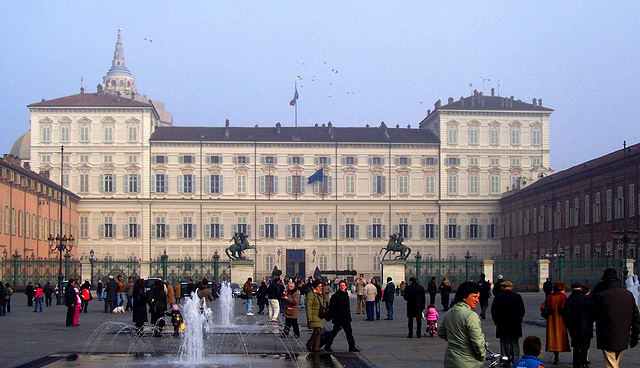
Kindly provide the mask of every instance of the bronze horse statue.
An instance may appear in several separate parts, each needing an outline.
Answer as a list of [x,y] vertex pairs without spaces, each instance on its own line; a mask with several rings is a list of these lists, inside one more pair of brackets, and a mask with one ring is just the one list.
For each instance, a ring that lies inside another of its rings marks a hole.
[[403,244],[402,243],[404,239],[400,234],[393,234],[389,235],[390,239],[387,244],[386,248],[382,248],[379,253],[380,255],[384,251],[386,251],[382,257],[383,260],[389,252],[395,253],[399,252],[400,254],[395,257],[395,259],[399,259],[406,260],[409,256],[411,252],[411,248],[408,247]]
[[236,232],[230,240],[233,244],[228,247],[225,252],[230,259],[242,259],[247,258],[243,254],[244,251],[248,249],[256,249],[255,246],[250,245],[247,237],[244,233],[240,232]]

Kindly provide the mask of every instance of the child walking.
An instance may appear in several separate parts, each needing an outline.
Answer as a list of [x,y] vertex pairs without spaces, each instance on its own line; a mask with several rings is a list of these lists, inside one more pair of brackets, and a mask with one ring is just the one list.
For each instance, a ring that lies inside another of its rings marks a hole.
[[171,316],[171,322],[174,328],[174,331],[173,336],[179,336],[180,328],[183,322],[183,319],[179,310],[179,306],[177,304],[173,304],[171,310],[167,312],[166,313],[167,316]]

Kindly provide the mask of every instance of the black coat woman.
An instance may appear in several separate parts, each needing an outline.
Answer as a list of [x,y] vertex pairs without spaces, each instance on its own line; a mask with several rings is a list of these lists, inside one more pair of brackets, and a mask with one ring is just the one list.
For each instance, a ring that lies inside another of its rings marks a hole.
[[164,285],[160,280],[156,280],[148,296],[148,300],[150,307],[150,313],[151,317],[150,322],[154,327],[154,337],[160,337],[164,326],[164,315],[167,309],[167,296],[164,290]]
[[132,296],[133,300],[133,309],[132,307],[133,321],[140,334],[144,323],[148,321],[147,314],[147,310],[146,306],[148,301],[147,294],[144,290],[144,280],[140,278],[135,282]]

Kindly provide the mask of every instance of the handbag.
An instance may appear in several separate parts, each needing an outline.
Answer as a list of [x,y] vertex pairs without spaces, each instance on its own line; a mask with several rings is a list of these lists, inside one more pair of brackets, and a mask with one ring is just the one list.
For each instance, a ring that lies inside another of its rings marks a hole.
[[[546,302],[546,300],[542,305],[541,307],[542,309],[540,313],[541,317],[545,319],[547,319],[552,313],[553,315],[553,310],[549,308]],[[545,308],[542,308],[543,307]]]
[[248,299],[248,296],[246,292],[242,291],[240,297],[242,299]]

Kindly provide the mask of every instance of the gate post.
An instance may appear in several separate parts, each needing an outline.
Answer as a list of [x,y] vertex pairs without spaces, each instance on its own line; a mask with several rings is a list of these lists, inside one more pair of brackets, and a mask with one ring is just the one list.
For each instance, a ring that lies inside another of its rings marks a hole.
[[17,284],[18,286],[19,272],[19,261],[21,256],[20,253],[19,255],[17,250],[16,249],[13,255],[12,253],[13,263],[14,277],[13,284],[14,288]]
[[485,275],[489,280],[493,280],[494,269],[494,265],[495,261],[493,260],[484,260],[482,261],[483,267],[483,272]]
[[141,260],[140,263],[140,272],[139,276],[144,279],[146,279],[150,277],[151,273],[150,264],[152,263],[148,260]]
[[162,268],[162,279],[165,280],[166,280],[167,276],[167,262],[169,257],[166,252],[166,248],[161,256]]
[[[629,275],[631,275],[635,274],[634,265],[635,260],[633,259],[625,259],[625,266],[629,273]],[[624,280],[625,282],[627,281],[625,280]]]
[[214,274],[214,278],[217,283],[219,283],[220,282],[219,277],[219,261],[220,257],[217,250],[216,249],[213,256]]
[[549,276],[549,267],[550,261],[547,259],[540,259],[536,262],[538,262],[538,289],[541,290],[543,286],[543,284]]

